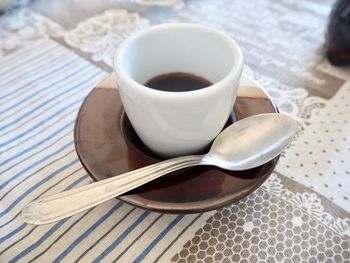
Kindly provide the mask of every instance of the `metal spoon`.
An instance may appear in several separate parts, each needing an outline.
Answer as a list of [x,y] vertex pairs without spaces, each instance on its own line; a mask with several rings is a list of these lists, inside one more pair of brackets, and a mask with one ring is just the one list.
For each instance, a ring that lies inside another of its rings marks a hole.
[[291,141],[297,130],[297,123],[293,118],[286,115],[278,114],[262,114],[246,118],[236,122],[228,127],[216,137],[209,152],[204,155],[194,155],[175,158],[164,161],[111,178],[97,182],[64,192],[44,197],[25,206],[22,212],[22,219],[27,223],[40,225],[53,222],[73,215],[95,206],[149,182],[161,176],[183,168],[199,165],[211,165],[230,170],[244,170],[259,166],[267,162],[277,156]]

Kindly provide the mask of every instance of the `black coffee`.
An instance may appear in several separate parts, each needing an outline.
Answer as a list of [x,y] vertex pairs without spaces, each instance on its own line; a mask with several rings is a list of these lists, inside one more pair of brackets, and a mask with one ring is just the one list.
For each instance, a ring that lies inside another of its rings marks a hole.
[[175,92],[179,92],[190,91],[201,89],[212,85],[212,83],[206,79],[202,77],[195,75],[187,73],[175,72],[177,73],[172,73],[160,75],[153,78],[146,82],[145,85],[150,88],[163,91]]

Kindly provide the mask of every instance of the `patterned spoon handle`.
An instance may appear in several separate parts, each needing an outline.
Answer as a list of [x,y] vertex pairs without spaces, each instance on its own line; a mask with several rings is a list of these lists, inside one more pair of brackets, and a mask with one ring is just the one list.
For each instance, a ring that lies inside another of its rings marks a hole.
[[204,164],[202,161],[203,155],[193,155],[191,156],[180,157],[171,159],[148,166],[107,179],[67,191],[60,193],[44,197],[32,202],[25,206],[22,212],[22,218],[24,222],[37,225],[54,222],[73,215],[93,207],[104,202],[129,191],[149,182],[157,178],[180,169],[192,166]]

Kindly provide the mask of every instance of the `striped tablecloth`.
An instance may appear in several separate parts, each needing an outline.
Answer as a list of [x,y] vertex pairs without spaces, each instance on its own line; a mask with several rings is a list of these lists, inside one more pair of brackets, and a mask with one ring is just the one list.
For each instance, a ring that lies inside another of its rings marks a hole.
[[73,128],[77,112],[83,100],[89,92],[107,73],[89,63],[64,47],[51,40],[47,40],[17,52],[0,61],[0,218],[0,262],[72,262],[80,260],[84,262],[107,262],[116,261],[125,262],[147,260],[164,262],[176,252],[177,243],[181,245],[195,229],[189,227],[196,222],[197,230],[211,213],[185,216],[181,215],[168,215],[148,212],[128,205],[116,200],[112,200],[80,214],[53,224],[34,226],[23,223],[20,213],[25,204],[41,196],[56,193],[89,183],[90,179],[81,165],[75,152],[73,140]]

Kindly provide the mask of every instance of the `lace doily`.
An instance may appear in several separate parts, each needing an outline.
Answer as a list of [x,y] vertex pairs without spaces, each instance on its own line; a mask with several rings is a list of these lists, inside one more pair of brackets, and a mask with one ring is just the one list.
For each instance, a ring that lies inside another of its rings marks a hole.
[[51,36],[56,37],[63,35],[63,30],[61,26],[48,19],[45,17],[26,8],[22,8],[20,9],[11,11],[1,16],[0,17],[0,57],[4,56],[43,40],[43,39],[47,39]]
[[170,7],[178,9],[182,8],[184,5],[184,4],[183,0],[131,0],[134,2],[141,5],[152,6]]
[[280,83],[280,81],[261,74],[256,71],[253,71],[250,67],[245,65],[244,72],[250,76],[258,82],[268,93],[271,96],[281,112],[293,115],[294,116],[299,116],[304,101],[307,97],[308,93],[305,89],[288,86],[284,84]]
[[76,28],[65,33],[64,38],[67,43],[72,46],[80,49],[85,52],[92,54],[92,59],[96,61],[104,61],[107,65],[112,66],[114,53],[119,44],[125,39],[133,33],[149,25],[148,19],[142,17],[137,13],[128,12],[127,10],[117,9],[119,10],[108,10],[101,14],[92,17],[78,24]]

